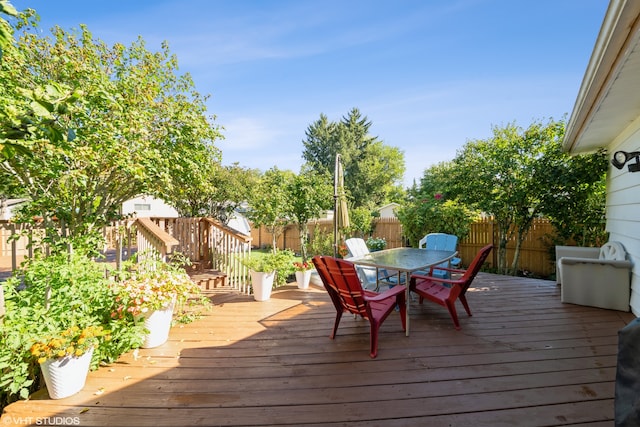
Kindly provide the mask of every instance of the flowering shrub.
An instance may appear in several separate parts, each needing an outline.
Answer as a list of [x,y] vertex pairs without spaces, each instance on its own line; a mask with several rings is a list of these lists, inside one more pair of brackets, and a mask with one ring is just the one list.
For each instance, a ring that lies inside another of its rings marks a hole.
[[371,237],[367,239],[366,244],[368,248],[372,251],[377,251],[382,250],[386,248],[387,243],[385,238],[373,238]]
[[314,269],[315,267],[312,263],[308,262],[295,262],[293,263],[295,270],[295,271],[299,271],[303,272],[309,270]]
[[349,253],[348,249],[345,243],[338,246],[338,254],[339,254],[341,258],[345,258]]
[[477,216],[477,212],[470,210],[467,206],[456,200],[447,199],[446,193],[427,191],[423,193],[414,193],[411,200],[396,212],[402,226],[404,235],[411,246],[417,247],[419,240],[427,234],[436,232],[456,235],[461,239],[468,235],[471,224]]
[[102,326],[90,326],[80,329],[77,325],[63,331],[58,334],[46,337],[42,340],[35,343],[31,346],[30,351],[31,355],[41,364],[50,359],[62,358],[66,356],[78,357],[82,355],[92,348],[97,346],[99,342],[99,337],[105,337],[105,340],[110,340],[109,332],[104,330]]

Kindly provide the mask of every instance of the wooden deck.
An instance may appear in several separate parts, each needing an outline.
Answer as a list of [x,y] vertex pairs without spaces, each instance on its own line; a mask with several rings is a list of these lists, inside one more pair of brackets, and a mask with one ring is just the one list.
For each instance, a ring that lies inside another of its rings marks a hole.
[[559,287],[553,282],[480,273],[468,295],[474,317],[461,313],[462,331],[455,330],[445,309],[434,304],[412,305],[411,337],[406,337],[402,331],[399,316],[392,314],[381,329],[378,359],[369,358],[369,327],[366,321],[345,315],[335,341],[328,338],[334,319],[334,309],[324,289],[317,286],[303,292],[290,285],[275,293],[269,302],[254,302],[250,297],[226,293],[219,288],[211,293],[216,304],[209,316],[194,323],[172,329],[169,343],[159,347],[125,355],[115,364],[90,373],[84,391],[66,399],[50,400],[45,391],[6,407],[0,425],[163,426],[339,426],[552,426],[569,425],[612,426],[618,330],[634,318],[632,314],[560,303]]

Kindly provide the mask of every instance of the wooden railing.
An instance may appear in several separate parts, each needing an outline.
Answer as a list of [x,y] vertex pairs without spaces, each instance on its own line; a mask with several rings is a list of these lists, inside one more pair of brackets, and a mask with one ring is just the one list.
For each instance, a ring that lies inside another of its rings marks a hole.
[[211,218],[205,218],[204,222],[207,226],[207,240],[211,253],[212,268],[224,272],[227,276],[227,284],[244,293],[248,294],[250,290],[248,286],[248,270],[243,263],[251,254],[251,236],[246,235]]
[[[180,253],[189,259],[194,267],[201,270],[208,269],[216,270],[226,275],[226,283],[241,292],[249,293],[248,269],[241,262],[249,257],[251,252],[251,237],[229,227],[212,218],[140,218],[115,222],[110,226],[104,228],[103,233],[115,259],[108,259],[119,269],[123,260],[130,258],[132,254],[137,252],[138,262],[150,256],[156,256],[166,261],[171,254]],[[32,242],[37,242],[34,236],[41,234],[41,229],[30,225],[5,222],[0,222],[0,270],[15,270],[22,259],[34,256]],[[17,238],[9,239],[12,235]]]
[[4,220],[0,221],[0,266],[7,269],[16,270],[20,263],[25,258],[32,258],[34,253],[35,243],[40,240],[44,232],[41,227],[24,224],[14,223]]
[[249,257],[251,252],[251,236],[246,235],[211,218],[151,218],[159,227],[177,239],[179,243],[174,250],[183,254],[188,257],[193,265],[200,269],[211,269],[219,271],[226,275],[226,281],[228,285],[244,293],[249,293],[250,289],[248,285],[248,269],[243,265],[242,261]]
[[174,247],[178,246],[180,242],[168,233],[160,228],[155,222],[148,218],[137,218],[135,222],[137,233],[137,244],[138,262],[142,261],[147,258],[153,256],[157,256],[163,261],[168,261],[168,255],[173,252]]

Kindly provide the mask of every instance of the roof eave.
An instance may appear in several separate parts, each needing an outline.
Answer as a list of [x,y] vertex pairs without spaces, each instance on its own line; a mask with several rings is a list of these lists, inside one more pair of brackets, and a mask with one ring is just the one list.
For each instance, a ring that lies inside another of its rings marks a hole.
[[637,30],[640,13],[640,2],[633,0],[611,0],[598,36],[579,91],[565,134],[563,145],[563,149],[570,153],[588,152],[607,145],[606,136],[597,142],[585,143],[583,138],[589,124],[593,120],[609,91],[610,86],[615,82],[619,69],[625,58],[634,35]]

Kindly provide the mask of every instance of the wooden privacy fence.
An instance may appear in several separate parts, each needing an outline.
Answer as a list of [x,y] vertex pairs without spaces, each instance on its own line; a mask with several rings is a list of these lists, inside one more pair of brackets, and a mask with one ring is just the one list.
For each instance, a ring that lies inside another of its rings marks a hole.
[[[554,254],[547,242],[552,241],[553,235],[553,228],[547,219],[535,219],[532,227],[521,247],[519,268],[525,275],[530,274],[542,277],[548,277],[555,274]],[[479,250],[491,242],[496,249],[498,245],[497,229],[492,218],[484,218],[472,224],[469,235],[460,241],[458,250],[463,263],[471,261]],[[374,231],[370,236],[387,240],[387,248],[407,246],[407,241],[404,237],[401,224],[397,218],[379,218],[374,221]],[[277,241],[277,247],[281,249],[289,249],[300,253],[300,240],[297,225],[288,225]],[[254,247],[269,247],[272,243],[272,235],[264,227],[252,228],[251,234]],[[333,221],[329,219],[323,219],[309,224],[309,242],[318,233],[329,233],[333,236]],[[515,240],[510,240],[507,245],[507,266],[512,262],[515,250]],[[497,267],[497,250],[493,250],[486,263],[489,268]]]
[[[167,252],[177,251],[186,255],[196,264],[200,263],[228,274],[230,285],[241,289],[246,281],[246,269],[239,261],[250,255],[250,244],[254,247],[264,247],[272,245],[272,236],[263,228],[252,229],[250,238],[209,218],[151,218],[155,224],[177,240]],[[548,277],[555,274],[554,253],[546,242],[553,241],[553,228],[546,219],[537,219],[522,246],[519,267],[524,274],[530,273],[539,277]],[[10,268],[19,264],[22,258],[33,256],[28,241],[42,232],[36,228],[28,230],[23,225],[0,221],[0,267]],[[497,249],[498,243],[495,225],[492,219],[488,218],[473,223],[468,236],[460,241],[458,249],[464,264],[472,259],[480,248],[492,242]],[[407,246],[400,222],[394,218],[381,218],[374,221],[375,228],[372,237],[386,238],[388,248]],[[120,230],[126,228],[125,232],[120,231],[121,243],[109,247],[129,248],[127,255],[133,251],[132,247],[143,246],[152,239],[143,237],[139,229],[137,233],[130,228],[132,224],[118,224]],[[296,225],[289,225],[277,241],[277,248],[290,250],[300,253],[300,240]],[[332,242],[333,230],[333,223],[330,218],[309,223],[309,241],[320,235],[329,236]],[[507,246],[507,262],[509,266],[514,256],[515,241],[510,241]],[[486,264],[490,268],[497,266],[497,251],[493,250]],[[9,241],[9,236],[23,233],[19,239]],[[104,230],[108,240],[115,233],[111,230]]]
[[[387,242],[387,248],[392,248],[406,246],[403,238],[402,227],[399,221],[394,218],[381,218],[374,222],[374,228],[373,237],[384,237]],[[277,247],[280,249],[290,249],[297,253],[300,251],[300,240],[297,225],[292,224],[287,226],[277,240]],[[311,241],[319,234],[324,234],[333,236],[333,219],[321,219],[308,223],[309,235],[309,241]],[[259,248],[271,247],[272,243],[272,234],[264,227],[257,228],[252,227],[251,231],[252,243],[254,247]]]

